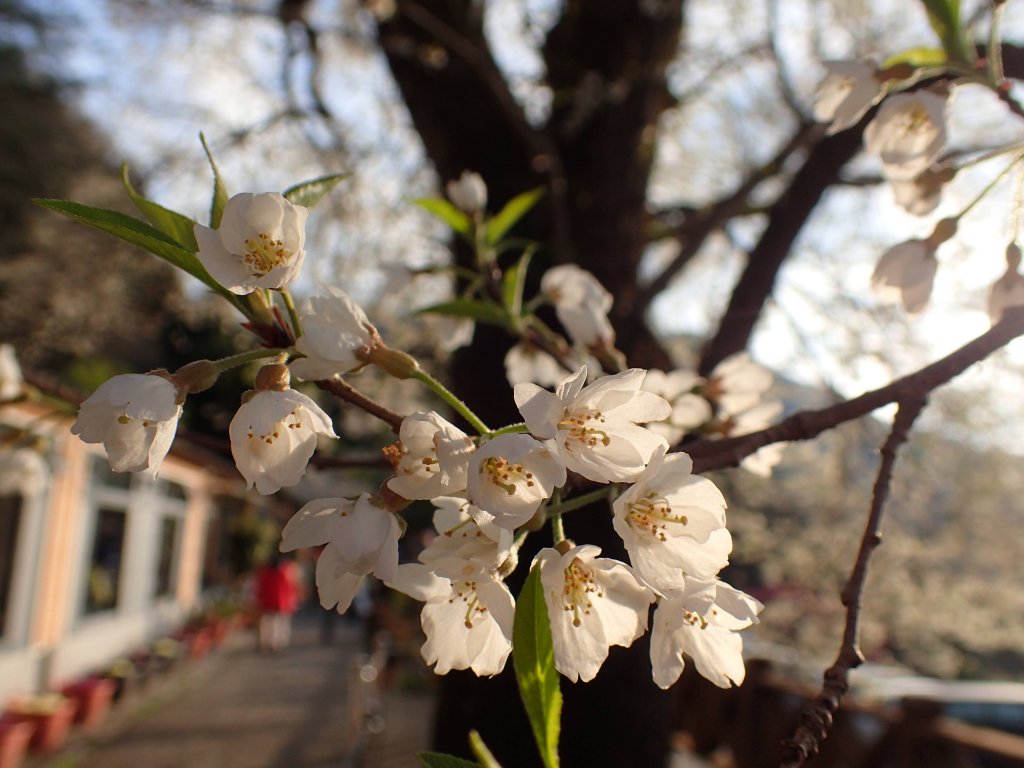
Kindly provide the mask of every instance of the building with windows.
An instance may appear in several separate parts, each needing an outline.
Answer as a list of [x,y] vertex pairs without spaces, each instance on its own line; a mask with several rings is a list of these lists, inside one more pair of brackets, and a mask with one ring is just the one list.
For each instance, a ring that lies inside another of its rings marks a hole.
[[30,403],[0,405],[0,709],[11,697],[44,691],[100,669],[113,660],[177,629],[201,606],[205,590],[224,584],[238,571],[230,531],[236,520],[264,515],[260,499],[248,496],[232,465],[217,455],[198,452],[180,439],[163,464],[158,476],[111,472],[103,452],[69,434],[70,420]]

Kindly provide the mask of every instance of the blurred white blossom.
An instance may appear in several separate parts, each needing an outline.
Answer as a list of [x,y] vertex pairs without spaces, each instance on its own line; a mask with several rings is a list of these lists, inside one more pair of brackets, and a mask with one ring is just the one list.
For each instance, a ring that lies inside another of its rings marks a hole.
[[401,424],[396,456],[396,476],[388,480],[388,488],[407,499],[429,499],[440,496],[447,496],[465,490],[469,460],[475,449],[473,441],[462,431],[436,413],[418,411],[406,417]]
[[817,121],[830,123],[826,133],[830,135],[855,125],[871,106],[880,100],[884,93],[884,83],[879,80],[874,62],[867,60],[854,61],[829,61],[823,62],[828,72],[818,86],[814,103],[814,116]]
[[869,125],[865,129],[864,138],[865,148],[868,153],[878,155],[882,161],[885,175],[892,179],[911,179],[923,173],[938,157],[947,142],[946,120],[947,94],[928,90],[896,94],[886,99]]
[[446,186],[447,195],[453,204],[467,214],[473,215],[484,211],[487,201],[487,188],[481,176],[473,171],[463,171],[458,179],[449,181]]
[[552,268],[545,273],[541,281],[541,290],[554,306],[559,321],[575,343],[590,348],[611,347],[614,342],[615,335],[607,316],[613,302],[613,297],[591,273],[573,264],[567,264]]
[[13,345],[4,342],[0,347],[0,401],[12,400],[20,396],[23,388],[23,375]]

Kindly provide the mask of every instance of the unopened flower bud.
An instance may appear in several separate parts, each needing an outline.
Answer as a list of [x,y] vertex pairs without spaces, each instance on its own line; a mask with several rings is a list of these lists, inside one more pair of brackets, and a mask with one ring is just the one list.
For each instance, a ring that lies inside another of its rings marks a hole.
[[372,363],[393,377],[400,379],[408,379],[420,371],[420,367],[415,358],[405,352],[387,347],[382,343],[378,343],[357,356],[365,362]]
[[261,391],[270,390],[283,391],[289,388],[290,384],[290,374],[287,366],[281,363],[273,363],[262,367],[255,378],[255,391]]
[[214,363],[208,360],[197,360],[180,368],[172,377],[180,392],[184,395],[193,394],[204,391],[212,387],[218,379],[220,371]]
[[935,227],[927,239],[927,241],[932,247],[936,247],[952,238],[957,233],[958,219],[951,217],[943,219],[936,223]]

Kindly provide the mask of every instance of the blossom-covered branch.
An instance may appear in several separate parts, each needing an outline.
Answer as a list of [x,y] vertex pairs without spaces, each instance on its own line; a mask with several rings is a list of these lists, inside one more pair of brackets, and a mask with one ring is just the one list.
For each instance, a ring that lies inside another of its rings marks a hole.
[[1024,333],[1024,308],[1007,309],[1002,321],[980,336],[938,361],[887,385],[854,398],[822,409],[799,412],[768,428],[738,437],[719,440],[701,440],[688,446],[687,450],[694,462],[694,471],[700,473],[737,465],[746,457],[765,446],[781,442],[807,440],[841,424],[861,417],[882,406],[914,397],[923,397]]

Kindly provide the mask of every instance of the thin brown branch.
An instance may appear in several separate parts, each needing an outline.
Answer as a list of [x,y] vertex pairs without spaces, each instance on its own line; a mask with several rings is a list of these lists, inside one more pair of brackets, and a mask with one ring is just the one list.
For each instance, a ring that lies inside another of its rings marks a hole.
[[358,407],[388,424],[394,433],[398,433],[404,417],[392,411],[355,389],[339,378],[319,380],[315,382],[319,388],[336,396],[341,399]]
[[859,645],[859,631],[863,592],[872,554],[881,543],[881,522],[899,446],[907,440],[911,427],[926,403],[926,398],[921,396],[901,400],[890,434],[881,449],[881,460],[873,491],[870,509],[855,563],[841,595],[841,600],[846,609],[846,619],[841,646],[835,661],[825,672],[822,688],[818,696],[801,712],[800,721],[792,736],[782,743],[782,768],[798,768],[816,754],[831,729],[834,715],[849,687],[848,673],[864,661]]
[[670,264],[639,292],[638,304],[646,307],[649,302],[668,286],[671,281],[696,254],[710,235],[735,216],[745,213],[747,209],[747,200],[752,191],[762,182],[779,173],[786,160],[805,145],[810,137],[820,132],[820,127],[810,124],[802,124],[789,141],[766,163],[752,172],[742,184],[729,196],[687,218],[671,235],[682,241],[682,248]]
[[925,396],[1024,333],[1024,306],[1007,312],[1002,321],[980,336],[938,361],[887,385],[854,398],[823,409],[799,412],[766,429],[738,437],[719,440],[704,439],[694,443],[686,448],[694,463],[694,472],[703,472],[738,465],[742,459],[767,445],[779,442],[807,440],[841,424],[861,417],[887,404]]

